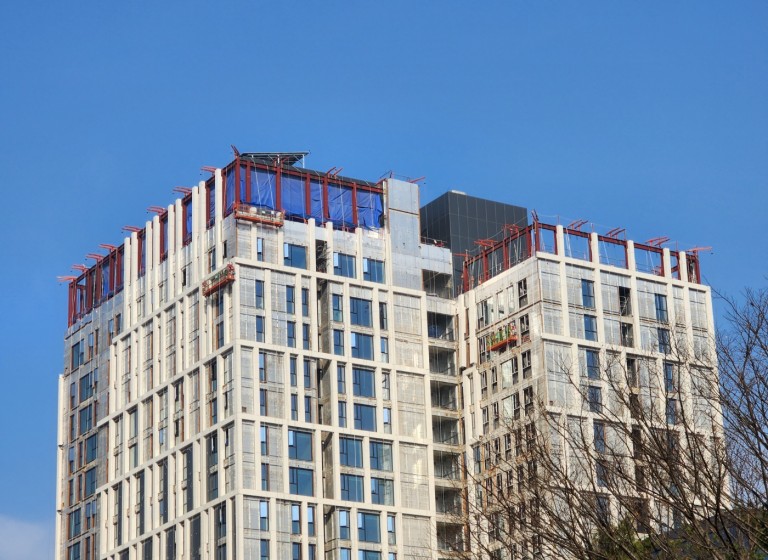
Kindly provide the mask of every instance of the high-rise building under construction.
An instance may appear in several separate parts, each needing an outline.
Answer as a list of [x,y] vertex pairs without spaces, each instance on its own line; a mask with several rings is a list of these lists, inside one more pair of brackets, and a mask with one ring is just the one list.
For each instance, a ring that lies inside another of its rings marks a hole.
[[[529,418],[533,424],[541,406],[566,411],[572,406],[586,419],[608,398],[608,389],[593,370],[610,353],[629,363],[641,357],[662,362],[673,336],[686,336],[700,351],[709,345],[713,328],[709,288],[699,283],[698,255],[624,240],[617,230],[601,234],[528,220],[525,209],[452,192],[420,209],[418,184],[389,177],[374,183],[300,168],[303,153],[243,153],[166,208],[150,208],[156,215],[117,246],[107,245],[70,285],[64,369],[60,378],[57,555],[61,559],[372,560],[450,557],[470,544],[473,527],[468,507],[476,478],[496,456],[521,453],[505,422]],[[476,249],[454,246],[477,231]],[[520,551],[536,549],[535,538],[520,544]],[[582,365],[582,374],[561,366],[568,362]]]

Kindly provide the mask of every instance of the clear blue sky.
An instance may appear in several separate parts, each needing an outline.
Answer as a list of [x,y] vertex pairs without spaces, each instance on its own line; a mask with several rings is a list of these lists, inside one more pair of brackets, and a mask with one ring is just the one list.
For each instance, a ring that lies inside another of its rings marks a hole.
[[226,165],[232,143],[242,151],[311,150],[307,165],[320,170],[342,165],[344,174],[374,180],[387,171],[427,178],[422,197],[424,202],[451,188],[536,209],[543,219],[589,219],[601,232],[620,225],[639,241],[666,234],[682,248],[712,244],[715,254],[702,256],[705,279],[716,288],[735,295],[745,286],[765,286],[768,256],[764,239],[768,178],[768,5],[764,2],[323,2],[82,2],[3,3],[0,13],[0,163],[5,221],[0,249],[4,319],[1,328],[3,390],[0,394],[0,533],[15,520],[33,531],[51,531],[54,512],[57,376],[61,369],[67,289],[54,281],[102,243],[121,243],[121,225],[145,223],[147,206],[171,203],[173,186],[197,183],[202,165]]

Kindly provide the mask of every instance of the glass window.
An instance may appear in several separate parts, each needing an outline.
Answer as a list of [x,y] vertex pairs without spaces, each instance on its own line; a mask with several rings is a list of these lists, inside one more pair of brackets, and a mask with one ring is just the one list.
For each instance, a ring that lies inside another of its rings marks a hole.
[[605,438],[605,425],[601,422],[595,421],[593,425],[593,438],[595,450],[599,453],[605,453],[606,449]]
[[350,319],[352,324],[368,327],[372,327],[372,301],[360,298],[350,297]]
[[315,528],[315,506],[311,505],[307,505],[307,519],[308,533],[310,537],[314,537],[316,533]]
[[660,294],[655,294],[655,314],[658,321],[664,322],[668,322],[668,317],[667,300],[666,295]]
[[382,336],[380,340],[381,358],[382,363],[389,363],[389,353],[388,338]]
[[373,282],[384,283],[384,262],[379,260],[363,258],[363,276],[364,280]]
[[588,403],[588,407],[591,412],[602,413],[602,391],[600,387],[596,386],[589,386],[587,393]]
[[339,394],[346,394],[345,369],[345,364],[337,364],[337,389]]
[[671,348],[670,331],[666,329],[659,328],[657,332],[658,332],[658,351],[665,354],[669,354],[671,352]]
[[586,279],[581,279],[582,297],[582,304],[584,307],[594,309],[595,307],[594,282]]
[[339,526],[339,538],[345,540],[350,540],[350,514],[349,510],[343,509],[338,510]]
[[381,542],[380,529],[380,521],[378,513],[362,512],[358,512],[358,541],[378,543]]
[[376,407],[374,406],[355,403],[354,406],[354,425],[355,429],[371,431],[376,431]]
[[371,360],[373,359],[373,336],[354,332],[351,332],[351,352],[353,357]]
[[375,371],[365,368],[353,367],[353,395],[358,396],[375,398]]
[[291,504],[291,534],[301,534],[301,505],[296,503]]
[[292,321],[287,321],[287,346],[294,348],[296,347],[296,323]]
[[334,261],[334,275],[352,278],[356,278],[355,267],[355,256],[342,253],[335,252],[333,257]]
[[291,409],[291,420],[298,420],[298,395],[292,393],[290,397]]
[[284,243],[284,265],[303,269],[307,269],[306,247],[288,243]]
[[675,375],[674,366],[672,363],[664,362],[664,372],[665,390],[668,392],[672,392],[676,390]]
[[340,461],[341,465],[358,468],[362,468],[362,440],[357,438],[341,437],[339,439]]
[[290,356],[289,361],[290,384],[293,388],[297,386],[297,356]]
[[301,296],[302,312],[303,317],[309,317],[309,288],[302,288],[301,292]]
[[358,560],[381,560],[381,552],[377,551],[365,550],[358,550]]
[[379,302],[379,316],[380,322],[379,320],[381,330],[386,330],[388,327],[388,308],[386,302]]
[[390,513],[387,517],[387,521],[388,543],[390,545],[396,545],[396,516]]
[[598,341],[597,325],[597,321],[596,317],[589,315],[584,315],[584,319],[585,339],[592,341]]
[[298,460],[309,461],[313,461],[312,442],[312,434],[313,433],[295,430],[288,430],[289,458]]
[[599,353],[597,350],[585,349],[586,366],[587,372],[587,377],[591,379],[600,379],[600,370]]
[[343,322],[343,296],[339,294],[332,294],[332,316],[333,321],[339,322]]
[[269,531],[269,501],[263,500],[259,502],[260,512],[259,529],[263,531]]
[[339,427],[343,428],[347,426],[347,422],[346,401],[339,401],[338,406],[338,416],[339,420],[338,421]]
[[371,502],[375,504],[390,505],[394,505],[394,485],[393,480],[371,477]]
[[255,307],[260,309],[264,309],[264,282],[260,280],[254,280],[255,302]]
[[393,471],[392,454],[392,444],[389,442],[370,440],[370,468],[374,470],[389,471]]
[[295,286],[286,286],[286,312],[291,314],[295,313]]
[[334,355],[344,355],[344,331],[336,329],[333,331],[334,349]]
[[310,349],[310,325],[306,323],[302,323],[302,345],[303,349],[308,350]]
[[363,492],[363,476],[348,474],[341,474],[341,499],[346,500],[360,502],[364,501]]
[[313,496],[313,470],[295,467],[289,467],[289,489],[290,493],[296,495]]

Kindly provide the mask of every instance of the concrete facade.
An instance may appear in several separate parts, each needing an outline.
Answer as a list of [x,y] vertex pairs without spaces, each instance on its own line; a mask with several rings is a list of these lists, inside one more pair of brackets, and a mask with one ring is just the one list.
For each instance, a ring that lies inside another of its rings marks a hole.
[[[529,403],[544,398],[554,407],[583,409],[577,392],[555,370],[551,359],[566,356],[576,365],[585,349],[664,360],[658,349],[658,331],[678,324],[691,343],[713,330],[709,288],[673,275],[667,250],[662,275],[638,272],[631,257],[624,270],[601,262],[598,236],[590,236],[594,257],[587,261],[558,252],[539,251],[454,297],[454,262],[449,248],[422,242],[418,186],[389,178],[378,185],[384,199],[381,227],[343,227],[313,218],[289,220],[251,204],[244,214],[221,203],[229,175],[220,170],[126,239],[114,269],[100,272],[104,287],[80,312],[70,312],[63,372],[60,378],[57,557],[67,560],[177,558],[344,560],[446,558],[468,543],[465,501],[474,491],[464,475],[465,464],[503,440],[501,414],[534,415]],[[670,303],[666,321],[649,314],[658,293]],[[618,287],[626,285],[634,314],[621,315]],[[488,334],[518,332],[518,342],[489,349],[499,341]],[[594,301],[583,302],[582,280],[592,283]],[[594,317],[595,337],[585,334],[585,316]],[[84,282],[71,301],[91,293]],[[557,247],[565,247],[562,227],[556,228]],[[630,324],[635,338],[620,338]]]

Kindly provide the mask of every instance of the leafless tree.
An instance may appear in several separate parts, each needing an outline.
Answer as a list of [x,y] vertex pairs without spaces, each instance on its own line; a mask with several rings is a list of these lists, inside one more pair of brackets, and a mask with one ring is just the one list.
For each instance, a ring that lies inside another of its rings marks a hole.
[[696,346],[683,334],[654,342],[662,352],[624,354],[602,351],[598,363],[572,365],[563,359],[558,373],[569,380],[571,400],[562,407],[544,398],[503,416],[498,426],[488,432],[474,456],[467,459],[467,538],[459,555],[468,558],[532,558],[537,557],[595,559],[694,558],[736,559],[763,558],[768,550],[767,516],[768,460],[768,290],[746,293],[743,304],[725,300],[729,312],[716,342]]

